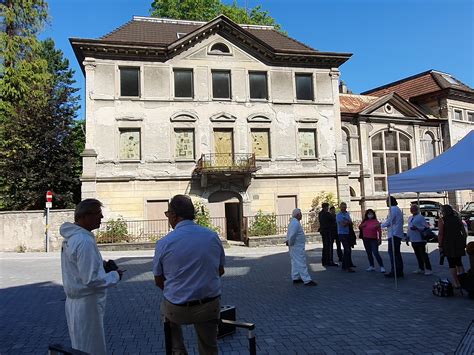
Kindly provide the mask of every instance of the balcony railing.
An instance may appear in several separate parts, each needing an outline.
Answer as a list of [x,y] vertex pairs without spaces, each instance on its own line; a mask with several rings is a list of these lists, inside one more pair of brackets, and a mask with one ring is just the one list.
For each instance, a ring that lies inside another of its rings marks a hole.
[[221,172],[225,173],[230,172],[248,173],[257,171],[260,168],[256,166],[255,154],[251,153],[239,153],[235,154],[229,153],[213,153],[209,154],[202,154],[202,155],[197,164],[196,171],[198,173]]

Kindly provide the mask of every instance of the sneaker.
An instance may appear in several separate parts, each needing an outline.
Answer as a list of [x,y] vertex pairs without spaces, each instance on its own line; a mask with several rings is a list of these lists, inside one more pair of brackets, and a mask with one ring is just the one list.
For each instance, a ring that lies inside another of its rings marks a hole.
[[310,281],[306,283],[303,284],[306,286],[317,286],[317,283],[316,282],[311,280],[312,281]]
[[424,274],[425,276],[429,276],[433,274],[432,270],[425,270]]
[[303,280],[299,279],[295,279],[297,280],[293,280],[293,284],[296,284],[303,283]]
[[376,270],[375,269],[373,266],[369,266],[366,270],[367,272],[371,272]]
[[414,271],[411,273],[416,274],[424,274],[424,271],[420,269]]
[[380,271],[381,273],[385,273],[386,271],[384,267],[380,267]]

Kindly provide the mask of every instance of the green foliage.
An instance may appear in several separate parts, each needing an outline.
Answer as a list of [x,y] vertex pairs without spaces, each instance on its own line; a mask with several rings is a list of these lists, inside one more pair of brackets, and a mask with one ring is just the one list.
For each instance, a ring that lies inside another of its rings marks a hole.
[[325,202],[329,204],[330,207],[335,206],[337,212],[338,208],[338,202],[333,192],[327,192],[321,191],[317,196],[313,198],[311,205],[311,211],[309,217],[308,224],[309,222],[311,232],[316,232],[319,228],[319,224],[318,213],[321,209],[321,205]]
[[209,210],[200,202],[198,201],[194,201],[193,203],[195,211],[195,222],[200,225],[204,227],[208,228],[218,233],[220,233],[220,228],[215,226],[212,224]]
[[128,228],[126,223],[121,217],[116,220],[112,219],[106,222],[106,226],[105,231],[101,231],[97,232],[96,236],[96,240],[98,244],[118,243],[129,242]]
[[151,15],[157,17],[171,18],[178,19],[200,21],[209,21],[222,14],[228,17],[235,22],[239,24],[251,24],[275,26],[276,30],[281,30],[280,25],[270,16],[268,11],[262,9],[260,5],[250,9],[239,7],[235,1],[230,5],[224,4],[219,0],[154,0],[151,6]]
[[259,210],[255,216],[252,223],[249,228],[249,236],[262,236],[275,235],[277,231],[276,216],[274,213],[270,214],[264,214],[262,210]]
[[311,205],[311,209],[316,211],[321,209],[321,204],[325,202],[329,204],[330,207],[335,206],[337,210],[338,206],[338,202],[334,193],[330,192],[326,192],[322,191],[317,196],[313,198]]
[[0,4],[3,31],[0,38],[0,44],[4,60],[1,67],[0,88],[0,171],[0,208],[21,210],[32,209],[43,209],[45,200],[45,191],[50,190],[54,192],[53,206],[61,208],[72,207],[80,198],[78,192],[80,188],[78,161],[79,160],[80,130],[75,128],[74,118],[79,105],[79,98],[74,94],[79,90],[73,87],[73,73],[61,51],[55,49],[54,43],[51,39],[41,42],[35,36],[47,18],[47,6],[44,0],[7,0]]

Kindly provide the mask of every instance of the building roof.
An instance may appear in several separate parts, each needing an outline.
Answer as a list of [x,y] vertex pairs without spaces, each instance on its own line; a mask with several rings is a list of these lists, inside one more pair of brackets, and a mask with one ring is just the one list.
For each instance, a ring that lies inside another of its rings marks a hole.
[[449,74],[433,70],[429,70],[382,86],[364,92],[361,94],[381,97],[389,93],[395,92],[405,99],[409,99],[423,95],[440,91],[446,89],[454,89],[470,93],[474,93],[474,90],[467,85],[455,78]]
[[153,61],[166,61],[202,41],[212,35],[217,34],[233,42],[266,64],[273,66],[284,66],[322,68],[337,68],[351,57],[352,53],[321,52],[276,31],[272,26],[250,25],[239,25],[222,14],[209,22],[177,20],[146,17],[135,17],[130,21],[98,39],[92,39],[70,38],[70,42],[84,73],[84,61],[86,57],[96,58]]
[[[132,20],[103,36],[99,39],[106,41],[133,43],[147,43],[155,45],[159,44],[167,46],[179,39],[178,34],[183,35],[188,34],[207,24],[207,22],[197,21],[175,20],[171,19],[144,17],[134,16]],[[275,30],[273,26],[247,25],[238,25],[277,51],[284,50],[311,52],[316,52],[318,51],[306,45]]]
[[375,96],[362,95],[348,94],[340,94],[339,98],[340,102],[340,109],[341,113],[358,113],[362,111],[373,103],[379,99],[379,97]]

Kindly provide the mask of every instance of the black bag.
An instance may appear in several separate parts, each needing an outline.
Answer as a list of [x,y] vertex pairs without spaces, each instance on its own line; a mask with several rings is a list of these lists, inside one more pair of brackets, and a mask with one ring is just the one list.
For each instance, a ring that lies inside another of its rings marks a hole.
[[422,231],[420,231],[421,236],[423,240],[428,242],[429,241],[436,239],[437,238],[436,234],[429,228],[427,227]]
[[439,279],[433,286],[432,291],[433,295],[440,297],[450,297],[454,296],[454,289],[452,283],[447,279]]
[[110,273],[109,272],[118,270],[118,267],[114,260],[109,260],[107,261],[103,261],[104,269],[106,273]]
[[351,247],[354,247],[357,243],[356,238],[357,240],[356,235],[352,225],[349,228],[349,239]]

